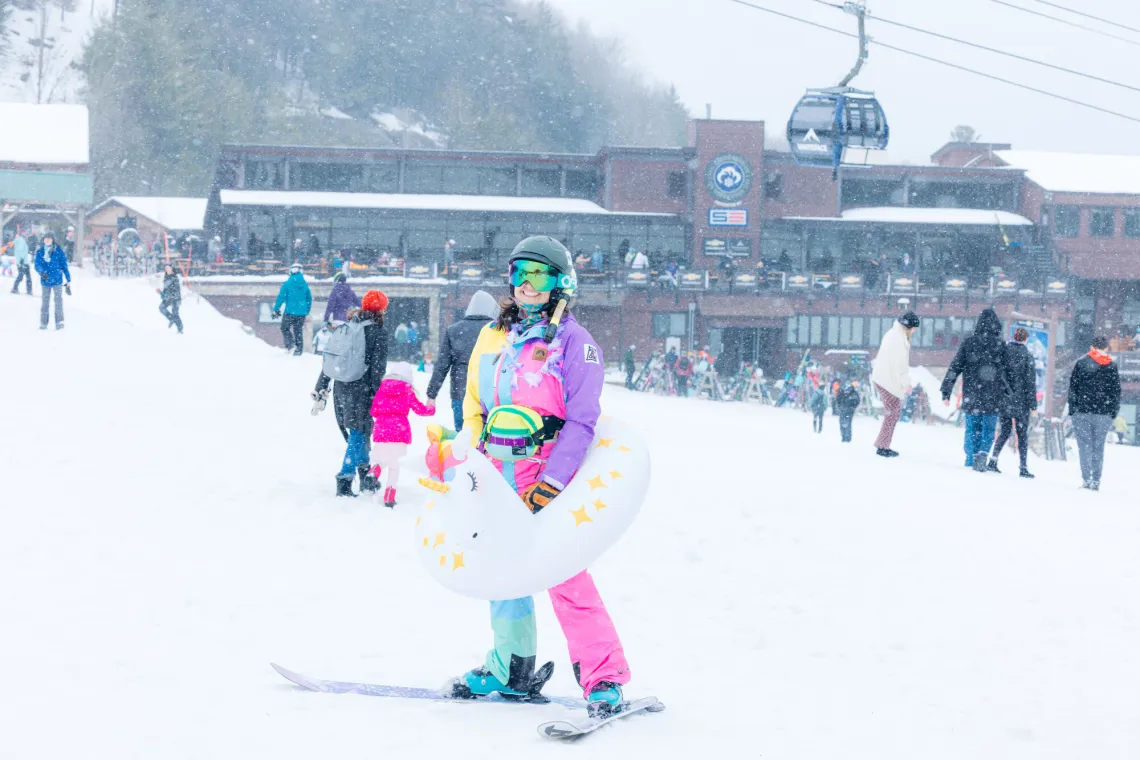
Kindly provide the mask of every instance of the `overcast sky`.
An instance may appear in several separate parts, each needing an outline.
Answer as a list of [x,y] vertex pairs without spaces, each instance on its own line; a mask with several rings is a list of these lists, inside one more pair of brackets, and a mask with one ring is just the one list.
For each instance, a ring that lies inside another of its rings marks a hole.
[[[572,20],[585,20],[595,32],[621,39],[630,60],[653,79],[673,83],[692,114],[701,117],[710,101],[714,118],[765,119],[771,132],[782,133],[789,113],[805,88],[836,85],[857,57],[855,40],[721,0],[548,0]],[[1108,153],[1138,153],[1139,124],[871,45],[870,59],[852,86],[874,90],[886,111],[891,128],[890,158],[894,160],[924,161],[945,141],[954,125],[966,123],[978,130],[986,141],[1013,143],[1015,148]],[[1034,0],[1013,0],[1009,2],[1135,40],[1136,44],[1110,39],[1000,5],[991,0],[870,0],[869,34],[880,40],[1140,118],[1140,94],[878,23],[874,15],[1140,87],[1140,34],[1074,16]],[[846,30],[855,30],[855,17],[808,0],[748,0],[754,3]],[[1140,4],[1134,0],[1051,0],[1140,30]]]

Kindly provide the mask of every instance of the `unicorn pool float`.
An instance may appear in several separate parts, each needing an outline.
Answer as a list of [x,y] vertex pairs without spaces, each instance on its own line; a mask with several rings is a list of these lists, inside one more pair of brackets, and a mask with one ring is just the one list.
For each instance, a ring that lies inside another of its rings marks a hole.
[[[491,461],[465,434],[456,435],[436,425],[429,427],[428,467],[432,477],[419,480],[431,493],[415,523],[414,537],[417,554],[427,571],[443,586],[465,596],[487,600],[520,598],[547,590],[572,578],[603,555],[634,521],[644,500],[650,479],[650,461],[644,441],[631,428],[614,419],[603,416],[595,426],[595,436],[580,467],[565,489],[543,510],[533,514]],[[496,441],[500,445],[524,445],[529,435],[516,418],[500,422],[489,421],[480,441]]]

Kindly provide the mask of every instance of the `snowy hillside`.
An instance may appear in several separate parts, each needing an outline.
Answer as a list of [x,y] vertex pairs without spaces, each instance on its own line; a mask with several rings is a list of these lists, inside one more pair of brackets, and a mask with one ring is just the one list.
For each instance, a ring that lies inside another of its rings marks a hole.
[[[191,294],[184,303],[185,336],[165,328],[152,282],[110,281],[78,275],[64,331],[37,331],[39,299],[0,291],[7,390],[0,412],[4,488],[0,500],[0,607],[6,688],[0,696],[0,758],[476,758],[584,756],[614,758],[764,757],[818,760],[1133,759],[1140,748],[1140,593],[1140,516],[1134,489],[1139,450],[1110,446],[1103,491],[1080,492],[1076,463],[1031,462],[1036,482],[963,469],[958,431],[902,424],[895,439],[903,457],[889,462],[873,456],[871,420],[857,419],[854,445],[841,445],[833,416],[823,436],[813,435],[809,417],[790,410],[653,397],[607,387],[605,410],[640,426],[651,445],[655,475],[646,507],[630,531],[592,571],[620,631],[634,673],[627,695],[656,694],[669,708],[662,714],[629,718],[569,749],[537,737],[536,723],[564,713],[556,706],[437,704],[302,692],[279,679],[269,661],[320,677],[433,686],[480,663],[491,636],[486,605],[445,592],[420,571],[412,546],[413,474],[423,471],[420,423],[396,510],[331,496],[343,445],[330,413],[312,418],[308,394],[319,370],[315,356],[293,357],[250,336]],[[551,694],[575,694],[574,680],[548,599],[539,598],[540,659],[557,661]]]
[[[71,13],[50,2],[46,2],[46,13],[40,13],[45,4],[39,2],[13,3],[6,31],[10,47],[7,60],[0,62],[0,101],[76,103],[83,80],[76,66],[82,57],[84,47],[90,34],[97,24],[110,16],[116,0],[79,0]],[[39,41],[45,40],[42,78],[40,72]],[[31,6],[29,10],[22,10],[19,5]]]

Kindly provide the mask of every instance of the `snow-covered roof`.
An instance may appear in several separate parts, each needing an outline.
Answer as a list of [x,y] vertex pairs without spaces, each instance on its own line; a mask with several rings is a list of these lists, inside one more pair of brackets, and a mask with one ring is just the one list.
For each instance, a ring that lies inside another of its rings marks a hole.
[[947,225],[1032,226],[1033,222],[1023,216],[1009,212],[979,209],[902,207],[852,208],[842,212],[841,217],[782,217],[786,220],[801,221],[869,222],[884,223]]
[[85,165],[89,163],[89,122],[87,106],[67,104],[41,104],[8,102],[0,104],[0,162],[47,165]]
[[385,194],[305,191],[229,190],[220,190],[220,201],[223,206],[289,206],[296,207],[452,211],[478,212],[533,213],[564,215],[628,215],[666,217],[671,218],[676,214],[610,211],[591,201],[570,198],[425,194]]
[[1023,170],[1029,179],[1046,190],[1060,192],[1108,194],[1140,194],[1140,155],[1107,155],[1017,150],[996,151],[999,158],[1011,166]]
[[167,230],[192,231],[203,229],[207,203],[206,198],[122,196],[113,196],[92,210],[92,215],[110,203],[117,203],[150,220]]

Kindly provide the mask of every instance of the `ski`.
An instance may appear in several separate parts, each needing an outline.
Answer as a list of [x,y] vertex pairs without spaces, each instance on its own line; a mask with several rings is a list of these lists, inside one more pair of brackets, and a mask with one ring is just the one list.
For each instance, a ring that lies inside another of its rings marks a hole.
[[571,739],[588,734],[609,723],[618,720],[643,712],[660,712],[666,708],[656,697],[647,697],[624,703],[619,711],[604,718],[589,718],[583,721],[575,721],[559,720],[543,723],[538,726],[538,732],[542,737],[554,739]]
[[586,701],[580,698],[541,695],[537,698],[515,698],[505,697],[497,693],[488,696],[456,697],[437,689],[354,682],[333,681],[311,678],[289,670],[275,663],[270,663],[271,667],[281,676],[292,683],[309,691],[338,694],[348,694],[405,699],[415,699],[442,702],[485,702],[509,704],[553,704],[574,709],[586,709]]

